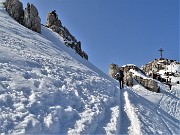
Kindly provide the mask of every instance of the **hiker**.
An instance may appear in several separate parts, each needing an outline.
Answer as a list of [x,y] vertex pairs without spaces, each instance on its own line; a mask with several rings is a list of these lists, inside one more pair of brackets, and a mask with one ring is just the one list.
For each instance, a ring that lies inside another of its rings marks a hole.
[[119,81],[120,87],[121,90],[123,87],[123,80],[124,74],[122,69],[119,69],[118,73],[116,75],[116,79]]
[[172,86],[171,82],[171,78],[169,78],[169,87],[171,91]]
[[171,91],[172,86],[171,82],[170,84],[169,82],[169,88]]

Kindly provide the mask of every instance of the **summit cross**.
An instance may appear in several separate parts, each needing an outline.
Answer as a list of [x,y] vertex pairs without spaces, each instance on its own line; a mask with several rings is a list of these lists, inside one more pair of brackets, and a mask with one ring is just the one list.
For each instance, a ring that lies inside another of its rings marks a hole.
[[164,51],[161,47],[160,50],[157,51],[160,51],[160,57],[162,60],[162,52]]

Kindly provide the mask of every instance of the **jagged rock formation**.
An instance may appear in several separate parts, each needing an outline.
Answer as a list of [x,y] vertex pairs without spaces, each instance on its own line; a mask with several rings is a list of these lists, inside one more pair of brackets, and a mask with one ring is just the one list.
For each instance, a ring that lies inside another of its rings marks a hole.
[[38,15],[38,11],[36,7],[32,4],[29,4],[28,2],[26,9],[25,7],[25,12],[23,9],[23,4],[18,0],[6,0],[6,2],[4,4],[7,11],[11,17],[12,17],[18,22],[28,28],[36,32],[40,33],[41,31],[41,22],[40,24],[41,20],[40,17]]
[[117,79],[115,75],[117,74],[120,69],[120,68],[123,69],[124,75],[124,83],[128,85],[128,86],[132,86],[133,84],[133,78],[132,74],[129,70],[132,68],[133,68],[137,67],[133,65],[127,65],[122,67],[120,67],[116,64],[110,64],[109,67],[109,74],[112,78]]
[[27,3],[27,7],[25,9],[24,14],[24,18],[23,22],[24,26],[36,32],[40,33],[41,31],[41,19],[40,19],[38,11],[36,7],[32,4]]
[[118,73],[119,69],[118,65],[116,64],[110,64],[109,67],[109,73],[110,77],[115,78],[116,80],[116,76],[114,76]]
[[68,30],[66,27],[62,26],[62,24],[60,20],[58,19],[58,15],[57,15],[55,10],[53,11],[48,13],[47,17],[46,26],[47,27],[51,29],[55,32],[59,34],[64,40],[66,46],[70,47],[76,51],[76,53],[77,53],[82,57],[88,60],[88,56],[84,51],[83,52],[81,48],[81,44],[80,40],[79,43],[75,38]]
[[[170,77],[171,76],[179,76],[177,75],[179,74],[174,72],[173,74],[172,69],[172,65],[180,64],[180,62],[179,62],[175,60],[171,60],[163,58],[158,58],[160,59],[156,59],[151,62],[150,62],[147,64],[142,66],[141,69],[148,75],[152,77],[152,78],[157,80],[168,85],[170,85],[171,82]],[[159,74],[160,69],[161,70],[162,70],[166,71],[162,74]],[[171,70],[168,70],[168,66],[170,66],[171,68]]]
[[159,87],[157,82],[151,79],[145,79],[141,77],[137,76],[134,76],[134,77],[136,81],[147,89],[151,91],[159,93],[160,91],[160,87]]
[[18,0],[6,0],[6,2],[4,4],[7,11],[11,17],[12,17],[18,22],[22,24],[23,20],[24,11],[23,8],[23,4]]
[[[7,11],[13,18],[21,24],[30,29],[36,32],[41,33],[41,21],[37,8],[32,4],[30,4],[28,3],[24,11],[23,8],[23,4],[18,0],[6,0],[6,1],[4,4]],[[88,60],[88,56],[81,48],[81,42],[76,40],[74,36],[70,33],[66,27],[63,27],[61,21],[59,20],[55,10],[53,11],[48,13],[47,19],[46,26],[47,27],[51,29],[62,37],[63,37],[65,45],[72,48],[73,49],[82,57]]]
[[133,77],[132,72],[126,71],[128,72],[124,72],[124,83],[128,86],[133,86]]
[[55,10],[53,11],[48,13],[47,17],[46,26],[50,28],[54,26],[55,26],[58,28],[54,31],[58,33],[59,33],[60,29],[62,25],[61,21],[59,20],[58,19],[58,15],[57,15]]
[[165,59],[163,58],[159,58],[161,59],[156,59],[151,62],[150,62],[147,64],[142,66],[141,69],[148,74],[149,74],[153,71],[154,72],[159,72],[157,71],[165,69],[167,65],[169,65],[173,62],[175,61],[173,60]]
[[140,84],[149,90],[155,92],[160,92],[160,89],[157,82],[151,79],[145,79],[141,77],[137,76],[133,76],[133,74],[130,70],[132,69],[136,71],[138,71],[144,74],[145,76],[145,73],[140,69],[136,66],[131,64],[127,65],[125,65],[122,67],[120,67],[116,64],[110,64],[109,67],[109,73],[112,78],[116,79],[116,77],[115,76],[120,68],[123,69],[124,73],[124,84],[126,84],[128,86],[133,86],[133,79],[134,79]]

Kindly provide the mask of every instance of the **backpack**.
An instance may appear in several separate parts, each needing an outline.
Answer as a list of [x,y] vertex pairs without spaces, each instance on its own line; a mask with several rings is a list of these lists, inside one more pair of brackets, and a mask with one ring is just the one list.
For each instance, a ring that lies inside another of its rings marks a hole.
[[122,78],[124,77],[124,74],[122,70],[120,70],[119,73],[120,74],[119,77]]
[[116,75],[115,75],[117,80],[119,80],[119,79],[124,77],[123,72],[121,69],[119,72],[118,71]]

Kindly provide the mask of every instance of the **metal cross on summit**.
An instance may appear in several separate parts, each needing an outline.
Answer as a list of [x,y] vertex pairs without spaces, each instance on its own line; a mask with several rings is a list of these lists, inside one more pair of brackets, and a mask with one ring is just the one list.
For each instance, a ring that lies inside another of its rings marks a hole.
[[160,50],[157,51],[160,51],[160,59],[162,59],[162,52],[164,51],[161,47]]

